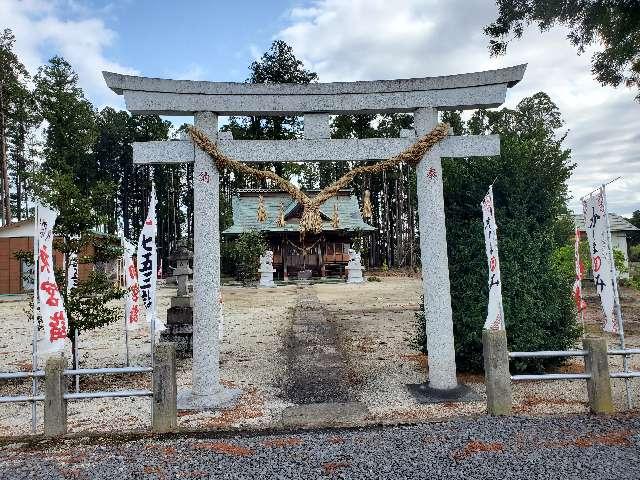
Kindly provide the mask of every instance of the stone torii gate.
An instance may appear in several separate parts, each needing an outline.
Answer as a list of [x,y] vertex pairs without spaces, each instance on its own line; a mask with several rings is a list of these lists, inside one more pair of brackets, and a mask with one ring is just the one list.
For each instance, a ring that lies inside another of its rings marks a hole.
[[[504,102],[507,90],[522,80],[526,64],[496,70],[447,76],[394,80],[298,84],[255,84],[159,79],[103,72],[106,83],[115,93],[123,95],[128,109],[132,114],[153,114],[194,117],[195,126],[217,142],[222,152],[234,158],[247,162],[359,161],[386,159],[402,151],[438,124],[438,111],[497,107]],[[188,140],[133,143],[134,163],[146,164],[194,162],[194,251],[193,348],[192,390],[179,395],[179,408],[208,409],[230,403],[238,393],[224,388],[220,385],[218,327],[220,303],[219,174],[211,158]],[[421,256],[427,343],[429,355],[429,387],[445,393],[457,390],[455,357],[444,209],[441,157],[467,157],[500,155],[500,140],[498,135],[448,136],[426,155],[417,167],[417,189]],[[304,139],[288,140],[234,140],[218,133],[218,115],[257,116],[300,115],[304,117]],[[347,114],[392,113],[414,113],[414,131],[403,131],[400,138],[330,139],[330,115]]]

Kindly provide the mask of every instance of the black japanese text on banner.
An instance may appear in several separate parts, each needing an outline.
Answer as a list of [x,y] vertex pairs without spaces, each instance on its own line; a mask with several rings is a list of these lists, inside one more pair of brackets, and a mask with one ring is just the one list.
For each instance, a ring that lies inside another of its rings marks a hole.
[[489,297],[487,317],[484,326],[485,329],[496,330],[502,330],[505,328],[501,290],[501,278],[497,239],[497,232],[494,207],[492,186],[490,186],[487,194],[484,198],[481,204],[483,216],[483,223],[487,261],[489,270],[488,275]]
[[157,225],[155,208],[156,204],[155,188],[152,188],[151,196],[148,213],[139,237],[137,252],[137,259],[138,279],[141,297],[145,310],[148,323],[153,321],[156,332],[164,331],[165,327],[156,314],[157,259],[156,246]]
[[596,194],[582,200],[585,225],[591,255],[594,284],[600,297],[603,312],[602,329],[608,332],[619,333],[619,327],[615,316],[616,290],[614,283],[613,272],[614,267],[607,225],[607,214],[603,189],[601,187]]

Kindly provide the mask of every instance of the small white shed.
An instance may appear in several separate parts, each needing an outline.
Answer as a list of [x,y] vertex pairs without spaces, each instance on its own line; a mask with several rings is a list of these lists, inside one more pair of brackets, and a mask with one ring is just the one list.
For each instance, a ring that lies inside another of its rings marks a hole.
[[[623,217],[609,212],[609,221],[611,229],[611,233],[612,245],[614,249],[618,249],[622,251],[625,257],[625,265],[628,270],[629,264],[628,248],[627,237],[633,232],[640,231],[640,229],[630,223]],[[574,221],[582,235],[586,235],[583,215],[574,215]],[[620,275],[621,278],[629,278],[628,272]]]

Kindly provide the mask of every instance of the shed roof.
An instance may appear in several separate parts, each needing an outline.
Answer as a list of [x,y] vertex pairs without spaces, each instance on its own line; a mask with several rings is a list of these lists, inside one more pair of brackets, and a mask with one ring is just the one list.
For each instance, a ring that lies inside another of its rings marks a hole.
[[[640,229],[629,222],[623,217],[614,213],[609,213],[609,220],[611,231],[639,231]],[[579,214],[574,214],[573,216],[575,224],[581,231],[585,231],[585,224],[583,215]]]
[[[238,234],[248,231],[285,232],[298,232],[299,227],[297,222],[287,223],[284,227],[280,227],[277,223],[281,203],[283,205],[286,219],[293,217],[300,203],[291,198],[287,193],[279,190],[269,190],[251,189],[249,190],[242,190],[232,198],[233,225],[222,232],[227,235]],[[348,190],[341,190],[338,195],[337,199],[340,222],[339,228],[334,228],[331,224],[335,199],[331,199],[320,206],[320,212],[323,219],[323,231],[375,231],[374,227],[364,222],[360,210],[357,198]],[[262,224],[257,219],[257,211],[260,194],[264,199],[264,204],[268,219]],[[312,196],[316,191],[312,190],[305,193]]]

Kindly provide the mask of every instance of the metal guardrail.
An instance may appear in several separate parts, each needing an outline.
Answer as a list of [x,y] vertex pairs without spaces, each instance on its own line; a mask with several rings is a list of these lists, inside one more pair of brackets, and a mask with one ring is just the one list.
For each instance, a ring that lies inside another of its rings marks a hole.
[[[587,350],[566,350],[562,351],[545,351],[523,352],[508,352],[509,359],[522,358],[545,358],[560,357],[579,356],[584,357],[588,355]],[[588,379],[592,376],[586,373],[578,373],[576,374],[533,374],[513,375],[510,377],[512,381],[534,381],[557,380],[565,380]],[[611,349],[607,351],[607,355],[621,355],[625,356],[634,355],[640,355],[640,348],[633,349]],[[640,378],[640,372],[636,371],[627,371],[623,372],[610,372],[610,378]]]
[[44,401],[44,395],[34,396],[28,396],[6,396],[0,397],[0,403],[10,403],[29,402]]
[[568,356],[585,356],[589,353],[585,350],[566,350],[564,351],[545,351],[523,352],[509,352],[509,358],[534,358],[538,357],[543,358],[555,357]]
[[84,375],[111,374],[125,374],[144,373],[148,373],[153,372],[153,367],[115,367],[113,368],[106,368],[84,369],[67,369],[63,371],[63,375],[67,376]]
[[[152,396],[153,392],[146,390],[122,390],[116,391],[78,392],[65,394],[64,398],[68,400],[82,399],[101,398],[140,397]],[[153,367],[115,367],[113,368],[65,369],[62,375],[69,376],[83,375],[120,374],[152,373]],[[45,377],[45,370],[38,370],[26,372],[0,372],[0,380],[7,380],[33,378],[41,378]],[[44,395],[35,395],[2,396],[0,398],[0,403],[17,403],[28,402],[32,403],[42,401],[45,399]]]
[[0,380],[4,380],[17,379],[25,378],[44,377],[46,373],[42,370],[36,370],[38,371],[18,372],[0,372]]
[[67,400],[82,399],[105,398],[137,397],[153,396],[153,391],[143,390],[124,390],[120,391],[102,391],[90,392],[68,393],[62,397]]
[[529,375],[525,374],[521,375],[512,375],[511,378],[512,381],[531,381],[554,380],[568,380],[587,379],[591,378],[591,374],[581,373],[576,374],[535,374]]

